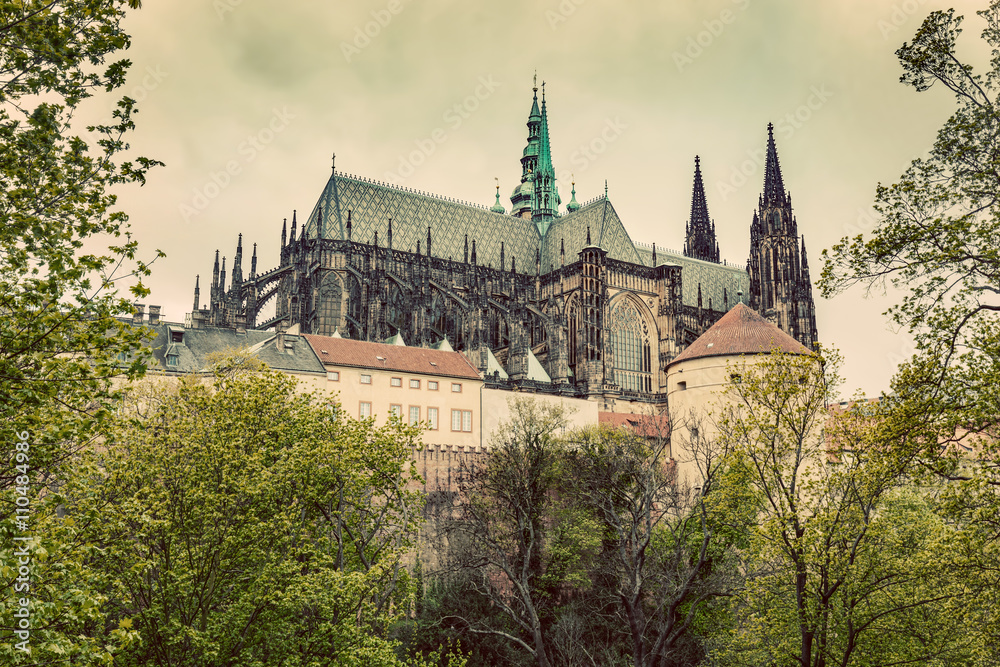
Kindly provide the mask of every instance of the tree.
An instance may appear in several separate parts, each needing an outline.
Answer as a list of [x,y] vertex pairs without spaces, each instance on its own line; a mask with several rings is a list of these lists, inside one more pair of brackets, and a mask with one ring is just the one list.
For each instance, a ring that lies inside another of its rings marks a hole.
[[963,19],[952,10],[931,12],[912,40],[896,52],[904,71],[900,81],[923,93],[938,84],[955,94],[957,108],[938,133],[928,157],[915,160],[894,185],[877,187],[875,207],[881,218],[869,237],[844,238],[824,255],[825,265],[819,285],[825,297],[836,295],[858,284],[871,291],[891,284],[905,293],[904,299],[886,312],[892,320],[914,336],[917,352],[896,374],[892,387],[897,431],[946,473],[954,472],[956,460],[939,456],[943,442],[974,450],[987,464],[978,470],[989,484],[1000,487],[1000,468],[996,467],[998,387],[1000,383],[1000,255],[1000,131],[1000,2],[992,0],[987,9],[977,13],[987,22],[981,36],[992,49],[991,69],[983,76],[959,60],[955,51]]
[[[973,587],[984,592],[977,605],[990,620],[984,627],[997,627],[989,611],[996,608],[995,590],[1000,589],[1000,546],[995,518],[1000,512],[1000,426],[998,422],[1000,364],[1000,184],[1000,2],[993,0],[978,14],[986,24],[981,34],[992,53],[987,72],[978,73],[955,53],[964,20],[952,10],[931,12],[913,38],[896,52],[903,69],[902,82],[921,92],[941,86],[955,95],[956,111],[942,126],[927,157],[915,160],[893,185],[877,187],[875,207],[881,218],[869,237],[844,238],[827,253],[820,286],[825,296],[834,296],[858,284],[871,291],[891,284],[903,292],[901,301],[887,311],[891,320],[914,337],[917,352],[897,370],[886,402],[887,441],[908,452],[915,462],[936,478],[949,481],[935,509],[963,528],[962,540],[969,540],[968,552],[981,554],[970,570],[981,580]],[[993,632],[991,642],[1000,647],[1000,633]]]
[[[72,660],[81,665],[111,659],[106,647],[126,644],[129,632],[96,640],[83,630],[102,618],[102,598],[94,592],[100,576],[86,567],[87,547],[55,512],[62,500],[54,490],[78,449],[87,446],[113,397],[109,378],[116,374],[141,374],[140,334],[115,318],[132,313],[129,300],[115,295],[114,282],[126,275],[146,275],[149,266],[136,259],[137,245],[128,233],[127,215],[116,209],[112,186],[144,182],[146,170],[157,162],[143,158],[120,162],[135,111],[133,100],[122,98],[110,122],[78,135],[72,119],[81,102],[98,91],[110,92],[122,85],[130,62],[113,58],[130,43],[120,24],[127,7],[138,8],[138,0],[19,0],[0,3],[0,422],[11,427],[0,455],[0,583],[7,592],[0,602],[1,655],[6,662]],[[13,591],[22,558],[30,558],[30,590]],[[13,618],[21,599],[30,600],[30,619]],[[29,501],[29,515],[15,513],[15,497]],[[15,625],[31,636],[8,643]],[[106,252],[95,251],[97,240],[111,244]],[[140,282],[132,287],[135,297],[146,293]],[[23,443],[27,451],[15,451],[15,443]]]
[[[677,424],[668,431],[665,423],[647,419],[643,424],[660,423],[662,428],[644,426],[637,430],[598,428],[574,435],[572,501],[590,510],[603,527],[603,548],[591,578],[602,607],[613,610],[607,624],[617,630],[611,635],[620,641],[625,632],[627,651],[636,667],[690,663],[699,658],[688,654],[698,643],[691,637],[696,621],[715,598],[728,595],[740,584],[726,526],[741,514],[739,507],[726,500],[724,493],[716,493],[725,476],[722,453],[699,434],[685,444],[698,472],[697,480],[679,480],[670,442],[679,450],[681,438]],[[704,433],[696,428],[691,433]]]
[[921,492],[909,485],[907,455],[885,445],[878,407],[864,404],[835,419],[828,414],[837,364],[835,357],[786,355],[777,351],[735,368],[719,423],[721,438],[731,453],[731,465],[742,469],[755,498],[756,524],[750,534],[746,559],[747,584],[735,607],[736,624],[730,642],[719,654],[719,662],[738,664],[794,664],[803,667],[908,664],[967,664],[969,654],[960,603],[966,590],[948,568],[958,560],[949,545],[956,533],[931,512]]
[[413,545],[422,503],[421,494],[406,487],[415,478],[408,465],[410,450],[417,444],[418,430],[394,420],[383,426],[346,418],[334,403],[294,392],[294,378],[250,367],[244,359],[218,374],[211,389],[194,379],[140,394],[137,403],[109,423],[103,448],[94,453],[96,477],[75,478],[67,490],[68,512],[100,549],[93,557],[112,584],[108,593],[112,621],[135,628],[142,639],[116,659],[122,664],[197,665],[343,664],[402,665],[386,636],[389,624],[411,604],[411,583],[401,560]]
[[464,580],[473,593],[501,611],[501,619],[454,612],[444,620],[459,623],[471,633],[499,636],[517,645],[541,667],[553,664],[550,630],[555,622],[559,599],[585,582],[588,561],[600,540],[594,522],[570,504],[561,501],[560,492],[566,465],[562,446],[556,434],[566,423],[563,408],[521,399],[511,401],[511,419],[500,426],[491,441],[490,453],[480,467],[466,471],[454,516],[446,530],[453,547],[454,566],[465,575]]

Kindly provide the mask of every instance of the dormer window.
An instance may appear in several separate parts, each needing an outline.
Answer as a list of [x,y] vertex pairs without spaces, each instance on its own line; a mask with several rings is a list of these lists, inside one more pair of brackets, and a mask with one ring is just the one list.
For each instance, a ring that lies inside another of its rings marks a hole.
[[183,331],[170,331],[170,343],[183,343]]

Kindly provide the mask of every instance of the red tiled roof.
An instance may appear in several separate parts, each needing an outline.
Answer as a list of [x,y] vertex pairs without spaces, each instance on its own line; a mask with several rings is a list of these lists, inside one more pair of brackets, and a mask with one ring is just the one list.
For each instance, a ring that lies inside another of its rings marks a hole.
[[776,326],[742,303],[738,303],[725,315],[672,361],[669,365],[692,359],[715,356],[767,353],[774,348],[789,354],[810,354],[810,350]]
[[407,373],[444,376],[471,379],[480,379],[479,373],[466,359],[461,353],[362,341],[313,335],[303,335],[323,363],[344,366],[397,371]]
[[669,421],[667,415],[655,415],[620,413],[599,412],[599,423],[615,428],[631,428],[638,434],[648,437],[667,436],[669,432]]

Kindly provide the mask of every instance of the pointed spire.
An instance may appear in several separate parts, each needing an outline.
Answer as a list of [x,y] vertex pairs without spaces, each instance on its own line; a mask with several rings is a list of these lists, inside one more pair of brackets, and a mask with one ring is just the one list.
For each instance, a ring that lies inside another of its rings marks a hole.
[[[322,239],[324,235],[323,207],[321,203],[318,207],[316,239]],[[303,234],[305,231],[303,228]]]
[[700,158],[696,155],[691,211],[690,217],[686,226],[686,237],[684,249],[684,256],[719,263],[718,247],[715,235],[714,225],[710,219],[707,207],[702,174],[700,170]]
[[471,257],[471,261],[474,266],[477,262],[476,241],[477,240],[473,239],[472,244]]
[[217,248],[215,255],[215,259],[213,271],[213,280],[212,287],[213,291],[219,287],[219,271],[220,273],[219,264],[219,251]]
[[241,285],[243,281],[242,272],[242,254],[243,250],[242,245],[242,234],[239,234],[238,239],[238,244],[234,259],[232,274],[232,282],[234,287]]
[[392,250],[392,220],[393,219],[389,218],[387,236],[387,245],[388,249]]
[[352,241],[352,213],[351,209],[348,209],[348,214],[346,224],[347,241]]
[[579,209],[580,205],[577,201],[575,195],[575,175],[571,182],[572,186],[571,195],[571,201],[567,205],[567,212],[572,213]]
[[564,238],[560,238],[560,251],[561,267],[565,267],[565,247]]
[[464,263],[469,263],[469,251],[468,234],[465,234],[464,247],[464,260],[463,258]]
[[505,270],[506,265],[505,262],[505,246],[503,241],[501,241],[500,256],[500,271]]
[[427,228],[427,255],[429,258],[432,254],[432,243],[431,228],[429,225]]
[[287,234],[287,218],[283,218],[283,225],[281,235],[281,249],[285,249],[284,248],[286,244]]
[[250,277],[252,278],[256,277],[257,265],[257,245],[255,242],[253,245],[253,252],[251,260],[251,268]]
[[516,256],[512,256],[511,261],[511,273],[516,273]]
[[590,227],[588,224],[587,228],[586,245],[589,246],[592,244]]
[[655,242],[654,242],[652,246],[652,266],[655,268],[657,265],[657,256]]
[[293,218],[291,227],[290,240],[293,244],[297,240],[296,236],[297,216],[297,211],[293,209]]
[[376,229],[374,232],[373,242],[373,246],[377,248],[379,246],[378,241],[378,234]]
[[200,296],[200,290],[199,285],[200,279],[200,275],[196,275],[196,282],[194,290],[194,301],[193,312],[197,312],[199,310]]
[[500,189],[498,178],[495,177],[496,183],[496,199],[495,203],[490,210],[496,213],[504,214],[505,210],[500,201],[499,189]]
[[223,294],[225,293],[226,289],[225,285],[226,281],[226,257],[223,255],[220,277],[219,287]]
[[783,182],[773,134],[773,125],[768,123],[768,137],[765,164],[764,191],[762,199],[764,205],[784,205],[786,201],[786,195]]

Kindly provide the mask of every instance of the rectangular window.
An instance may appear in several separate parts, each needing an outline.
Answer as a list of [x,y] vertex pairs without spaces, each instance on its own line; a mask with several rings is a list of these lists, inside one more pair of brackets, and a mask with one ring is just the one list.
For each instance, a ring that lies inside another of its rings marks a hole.
[[359,418],[363,419],[371,417],[372,407],[371,402],[360,402],[359,407]]
[[392,377],[390,381],[391,386],[394,387],[401,387],[402,385],[402,379],[399,377]]
[[471,432],[472,430],[472,412],[467,410],[452,410],[452,431]]
[[409,406],[409,417],[408,421],[409,425],[417,425],[420,420],[420,406]]
[[360,377],[360,383],[363,384],[372,384],[372,376],[369,374],[361,374]]
[[438,382],[436,381],[428,381],[427,386],[428,390],[435,391],[439,390],[438,389]]
[[420,387],[420,380],[418,379],[410,379],[409,382],[409,387],[412,389],[419,389]]
[[452,392],[457,393],[461,393],[462,389],[462,384],[460,383],[452,383]]
[[391,404],[389,410],[390,415],[397,417],[401,417],[402,413],[402,406],[398,404]]
[[173,367],[178,365],[178,355],[168,355],[166,358],[166,362],[167,366]]
[[438,408],[434,407],[427,407],[427,416],[428,426],[429,430],[438,430]]
[[327,377],[329,381],[339,381],[340,377],[339,376],[339,372],[337,371],[330,371],[328,372],[327,373]]

